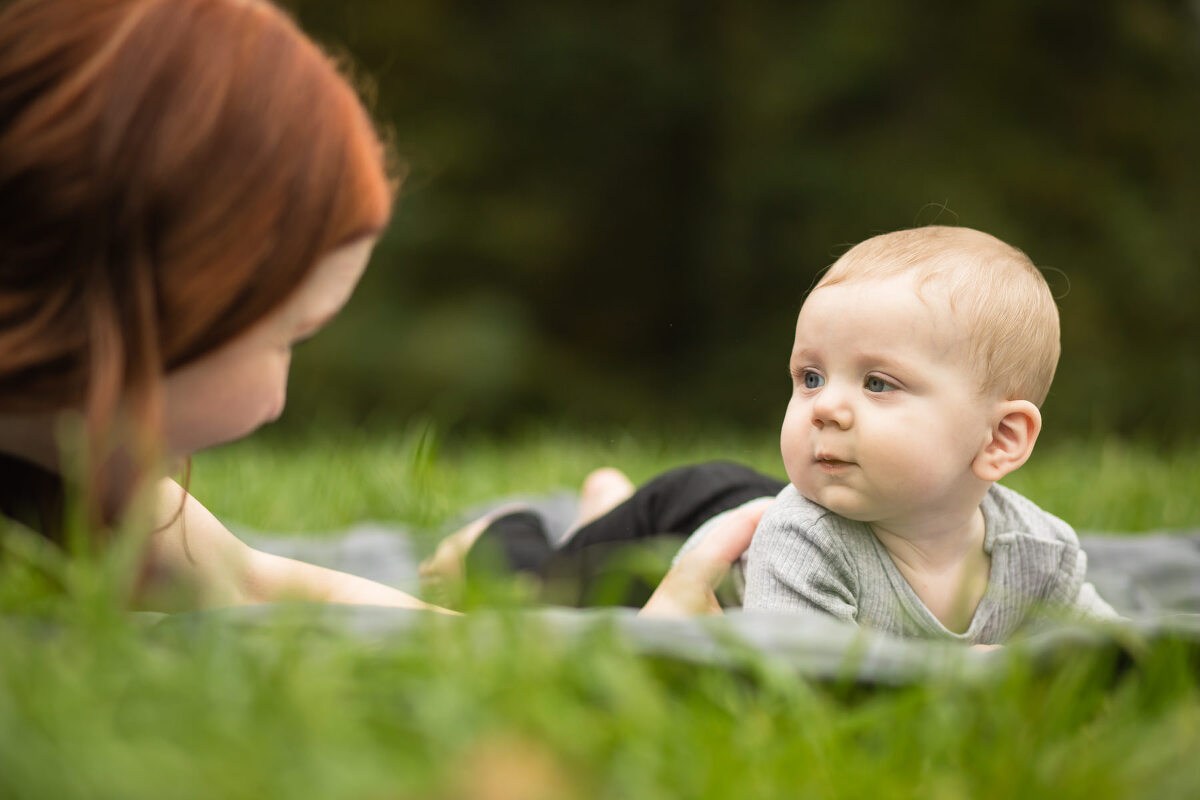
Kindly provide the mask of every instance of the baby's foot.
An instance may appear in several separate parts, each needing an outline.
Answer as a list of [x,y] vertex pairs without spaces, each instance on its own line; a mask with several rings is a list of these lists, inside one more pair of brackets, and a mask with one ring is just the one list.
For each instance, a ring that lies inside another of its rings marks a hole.
[[565,542],[580,528],[605,514],[630,497],[635,492],[635,487],[626,475],[616,468],[604,467],[595,470],[587,475],[581,485],[578,512],[576,518],[560,539],[560,543]]
[[493,510],[446,537],[439,543],[433,554],[417,567],[423,596],[440,605],[455,605],[459,602],[465,571],[464,563],[467,555],[479,537],[497,517],[528,507],[522,503],[510,503]]

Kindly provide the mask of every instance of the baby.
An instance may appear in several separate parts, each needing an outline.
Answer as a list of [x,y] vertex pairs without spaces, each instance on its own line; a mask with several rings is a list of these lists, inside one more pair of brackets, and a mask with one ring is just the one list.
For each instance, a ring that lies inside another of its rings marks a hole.
[[997,482],[1028,460],[1043,423],[1039,409],[1049,389],[1060,353],[1058,312],[1045,279],[1024,253],[986,234],[966,228],[932,226],[876,236],[847,251],[823,276],[800,309],[790,364],[793,389],[780,437],[788,483],[762,518],[748,553],[744,605],[747,610],[809,609],[897,635],[956,639],[977,644],[999,643],[1047,612],[1096,620],[1118,616],[1085,579],[1086,559],[1072,528]]
[[[421,570],[437,579],[484,567],[484,558],[470,564],[476,540],[486,542],[507,569],[567,591],[544,594],[543,600],[588,605],[592,588],[623,569],[621,553],[668,537],[685,552],[736,515],[765,511],[746,558],[744,596],[735,564],[734,592],[748,610],[813,610],[892,634],[993,644],[1054,616],[1104,620],[1118,616],[1084,579],[1086,560],[1071,527],[996,482],[1026,462],[1042,426],[1039,406],[1047,394],[1060,353],[1057,309],[1043,276],[1022,252],[978,230],[933,226],[877,236],[849,250],[823,277],[801,308],[791,360],[792,396],[780,436],[788,483],[724,461],[683,467],[661,474],[635,490],[620,472],[600,469],[584,482],[579,517],[564,536],[556,536],[542,515],[530,509],[505,509],[450,536]],[[641,586],[620,602],[641,606],[652,587]]]

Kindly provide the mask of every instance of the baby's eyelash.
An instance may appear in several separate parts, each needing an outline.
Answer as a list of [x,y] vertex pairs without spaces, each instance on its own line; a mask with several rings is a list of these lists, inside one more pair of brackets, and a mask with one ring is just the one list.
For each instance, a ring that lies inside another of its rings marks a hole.
[[803,382],[806,376],[816,372],[815,368],[808,366],[803,367],[789,367],[789,376],[793,382]]
[[[869,391],[879,393],[895,390],[899,388],[897,383],[880,375],[870,374],[865,377],[863,383],[864,387]],[[872,387],[875,383],[879,384],[878,388]]]

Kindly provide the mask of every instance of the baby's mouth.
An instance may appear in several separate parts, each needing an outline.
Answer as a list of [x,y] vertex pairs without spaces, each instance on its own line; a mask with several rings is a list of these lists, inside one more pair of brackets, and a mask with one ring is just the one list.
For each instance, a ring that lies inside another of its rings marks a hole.
[[850,467],[854,466],[854,462],[839,459],[824,455],[820,455],[815,458],[816,465],[824,471],[830,473],[835,473],[844,471]]

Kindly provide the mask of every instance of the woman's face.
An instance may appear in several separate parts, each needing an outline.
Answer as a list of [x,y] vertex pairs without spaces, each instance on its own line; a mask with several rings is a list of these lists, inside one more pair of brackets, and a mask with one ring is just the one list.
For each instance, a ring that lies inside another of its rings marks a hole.
[[373,237],[365,237],[326,255],[283,304],[231,342],[166,376],[165,439],[172,455],[179,456],[244,437],[265,423],[278,419],[284,408],[292,346],[321,329],[345,305],[363,273],[375,241]]

